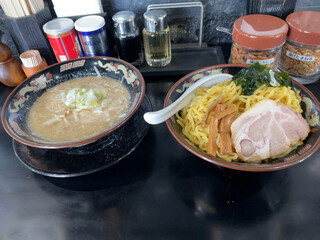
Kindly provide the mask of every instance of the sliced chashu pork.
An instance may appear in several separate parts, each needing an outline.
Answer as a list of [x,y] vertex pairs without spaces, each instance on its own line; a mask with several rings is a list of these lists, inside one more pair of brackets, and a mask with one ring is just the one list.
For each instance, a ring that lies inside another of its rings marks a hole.
[[283,104],[279,104],[272,100],[263,100],[254,105],[254,106],[239,116],[231,125],[231,135],[234,147],[240,159],[249,162],[254,162],[272,157],[275,157],[287,151],[301,140],[305,139],[310,131],[309,125],[303,117],[293,109]]

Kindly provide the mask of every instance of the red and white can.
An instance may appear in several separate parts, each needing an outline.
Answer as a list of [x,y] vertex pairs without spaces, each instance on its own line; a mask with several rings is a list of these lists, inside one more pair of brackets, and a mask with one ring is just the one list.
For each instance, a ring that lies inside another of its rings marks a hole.
[[74,28],[74,23],[72,19],[66,18],[58,18],[48,22],[44,24],[43,29],[47,36],[58,62],[66,61],[72,59],[78,58],[82,56],[82,54],[77,34]]

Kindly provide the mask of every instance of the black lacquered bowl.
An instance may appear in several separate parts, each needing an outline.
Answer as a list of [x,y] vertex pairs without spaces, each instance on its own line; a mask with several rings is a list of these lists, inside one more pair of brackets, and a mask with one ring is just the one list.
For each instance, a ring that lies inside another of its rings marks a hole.
[[[122,60],[109,57],[90,57],[86,58],[81,58],[55,64],[31,76],[13,90],[6,100],[2,110],[2,123],[7,133],[16,141],[24,145],[37,148],[48,149],[56,149],[78,147],[92,143],[106,136],[116,130],[129,120],[139,108],[145,96],[145,82],[140,72],[130,64]],[[78,78],[88,76],[102,76],[111,78],[122,82],[129,91],[131,99],[129,109],[125,115],[113,125],[109,128],[98,134],[81,140],[66,142],[51,141],[39,137],[33,134],[28,126],[27,121],[29,111],[35,101],[44,93],[49,89],[61,83]]]
[[[237,170],[258,172],[265,171],[270,171],[283,169],[297,164],[303,161],[312,155],[320,146],[320,128],[319,123],[310,127],[312,130],[304,141],[304,144],[300,146],[282,158],[272,159],[268,159],[260,163],[248,163],[233,161],[235,162],[228,162],[217,157],[212,157],[207,154],[196,146],[191,143],[182,132],[182,127],[177,123],[175,115],[166,121],[167,127],[175,139],[186,149],[200,158],[214,164],[224,167]],[[185,76],[176,82],[169,91],[165,100],[164,107],[168,106],[182,95],[189,86],[201,78],[208,75],[213,74],[218,70],[224,73],[228,73],[234,75],[240,71],[245,65],[226,64],[220,65],[212,66],[197,70]],[[300,91],[301,98],[307,100],[311,106],[311,112],[306,113],[306,105],[301,105],[304,110],[303,116],[306,118],[306,114],[311,115],[320,116],[320,104],[316,97],[304,86],[296,81],[292,80],[293,84],[293,87]]]

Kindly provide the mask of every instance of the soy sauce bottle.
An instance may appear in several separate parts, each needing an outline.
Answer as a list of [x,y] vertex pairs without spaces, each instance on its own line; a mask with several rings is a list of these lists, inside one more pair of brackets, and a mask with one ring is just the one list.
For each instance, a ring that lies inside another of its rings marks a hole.
[[121,11],[117,13],[112,17],[114,23],[115,39],[118,55],[119,58],[128,62],[135,66],[140,66],[143,62],[143,56],[141,44],[141,39],[139,35],[139,29],[135,22],[135,14],[130,11]]

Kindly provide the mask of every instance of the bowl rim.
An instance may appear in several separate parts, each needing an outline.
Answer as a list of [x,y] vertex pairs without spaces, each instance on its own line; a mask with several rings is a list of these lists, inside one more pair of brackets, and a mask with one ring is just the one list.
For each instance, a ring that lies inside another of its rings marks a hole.
[[[235,162],[228,162],[222,159],[211,157],[204,153],[195,150],[192,146],[188,145],[182,140],[174,129],[170,121],[173,116],[170,119],[166,120],[166,124],[169,130],[172,135],[177,141],[181,146],[198,157],[206,161],[217,165],[223,167],[231,169],[252,172],[262,172],[279,170],[287,168],[295,165],[303,161],[312,155],[320,146],[320,136],[314,145],[304,153],[293,159],[286,162],[280,162],[272,164],[242,164]],[[170,89],[166,96],[164,103],[164,107],[167,107],[169,104],[169,99],[171,95],[176,88],[179,84],[192,76],[196,74],[207,70],[228,67],[247,67],[247,64],[220,64],[218,65],[214,65],[199,69],[189,73],[178,80]],[[320,104],[318,100],[311,91],[301,84],[293,79],[290,79],[293,83],[303,89],[312,99],[317,106],[318,109],[320,109]]]
[[[144,78],[139,70],[131,64],[121,59],[116,58],[112,57],[102,56],[96,56],[92,57],[83,57],[79,58],[71,59],[67,61],[60,62],[53,64],[30,76],[13,89],[6,99],[3,105],[1,113],[1,118],[2,124],[6,132],[15,140],[25,145],[32,147],[44,149],[58,149],[74,147],[80,147],[93,142],[107,135],[120,127],[132,117],[142,104],[145,94],[146,87]],[[69,142],[57,143],[50,144],[42,143],[36,143],[21,138],[13,132],[7,124],[5,116],[5,111],[9,103],[9,99],[15,94],[16,94],[19,88],[20,91],[20,86],[26,83],[32,79],[35,75],[41,75],[42,72],[48,71],[49,68],[64,64],[71,62],[82,60],[89,60],[109,60],[118,62],[128,66],[134,70],[140,80],[141,89],[141,93],[138,100],[136,105],[130,113],[124,118],[105,131],[91,137],[81,140]]]

